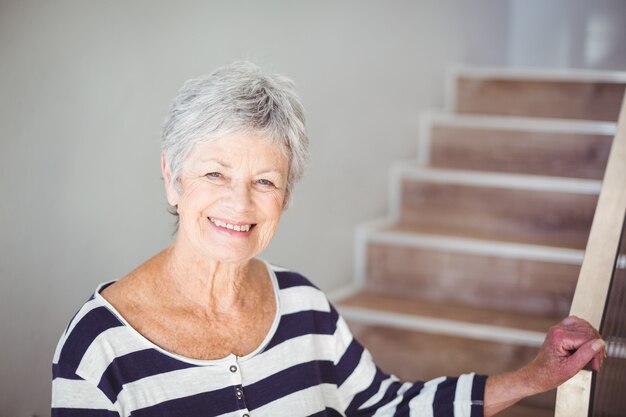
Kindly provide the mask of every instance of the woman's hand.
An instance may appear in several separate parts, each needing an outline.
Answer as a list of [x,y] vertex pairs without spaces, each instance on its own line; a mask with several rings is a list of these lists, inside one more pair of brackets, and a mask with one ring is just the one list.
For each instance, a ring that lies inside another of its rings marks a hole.
[[601,338],[597,330],[584,320],[574,316],[570,316],[549,329],[547,336],[538,354],[531,363],[520,369],[508,374],[493,376],[488,378],[485,390],[485,416],[491,416],[525,397],[554,389],[571,378],[589,364],[593,370],[599,370],[605,358],[605,343]]
[[526,368],[530,380],[540,393],[557,387],[572,377],[589,364],[593,370],[599,370],[605,358],[605,344],[597,330],[584,320],[574,316],[570,316],[551,328],[537,356]]

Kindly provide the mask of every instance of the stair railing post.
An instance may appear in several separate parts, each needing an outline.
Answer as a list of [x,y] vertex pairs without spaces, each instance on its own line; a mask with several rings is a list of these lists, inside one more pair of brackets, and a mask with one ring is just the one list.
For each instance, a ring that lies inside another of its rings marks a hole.
[[[608,160],[602,187],[592,225],[570,313],[587,320],[595,327],[600,329],[618,253],[626,206],[626,100],[623,100],[619,118],[617,131]],[[591,371],[583,370],[558,388],[555,412],[555,417],[589,417],[594,376]]]

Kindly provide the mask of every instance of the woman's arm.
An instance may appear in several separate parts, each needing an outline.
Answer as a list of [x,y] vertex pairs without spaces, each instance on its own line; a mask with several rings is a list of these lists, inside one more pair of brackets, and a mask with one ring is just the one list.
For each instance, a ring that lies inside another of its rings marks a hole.
[[337,387],[335,392],[337,408],[341,415],[365,417],[370,416],[384,417],[412,415],[448,416],[452,415],[463,416],[483,415],[483,405],[485,382],[486,376],[471,374],[465,374],[458,377],[440,377],[428,381],[402,382],[394,376],[382,372],[375,364],[369,352],[354,339],[345,322],[331,306],[331,308],[337,320],[336,329],[333,335],[336,358],[334,362],[334,371]]
[[88,417],[120,417],[115,407],[102,391],[94,384],[76,375],[74,371],[61,365],[54,365],[53,370],[51,412],[51,417],[71,417],[75,416]]
[[572,377],[589,363],[594,370],[599,370],[605,358],[605,344],[596,330],[584,320],[574,316],[570,316],[551,328],[538,354],[533,361],[524,367],[514,372],[488,377],[485,389],[484,410],[485,417],[489,417],[510,406],[523,398],[553,389],[557,387]]

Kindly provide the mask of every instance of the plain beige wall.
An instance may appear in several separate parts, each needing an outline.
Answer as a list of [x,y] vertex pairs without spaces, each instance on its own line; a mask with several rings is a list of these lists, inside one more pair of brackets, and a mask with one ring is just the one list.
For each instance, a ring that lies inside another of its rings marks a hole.
[[247,59],[294,78],[307,111],[312,158],[304,180],[296,189],[295,200],[265,258],[304,273],[325,290],[336,289],[352,280],[353,230],[359,222],[386,214],[387,170],[392,162],[416,156],[417,115],[427,107],[441,107],[443,94],[443,69],[451,64],[504,65],[511,59],[507,51],[511,3],[499,0],[461,1],[286,1],[60,1],[0,0],[0,227],[0,417],[49,415],[50,363],[54,347],[66,323],[99,282],[115,279],[170,243],[173,221],[167,212],[159,169],[159,137],[162,118],[181,81],[237,59]]

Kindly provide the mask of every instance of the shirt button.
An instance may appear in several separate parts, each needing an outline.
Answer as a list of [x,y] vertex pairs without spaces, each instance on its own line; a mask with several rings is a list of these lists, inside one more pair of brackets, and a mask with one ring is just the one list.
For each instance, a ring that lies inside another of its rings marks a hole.
[[247,414],[243,414],[242,417],[250,417],[249,414],[245,413]]
[[235,373],[237,370],[237,366],[233,365],[231,365],[229,369],[232,373]]
[[240,389],[236,389],[235,393],[237,398],[238,399],[242,399],[243,397],[243,393]]

